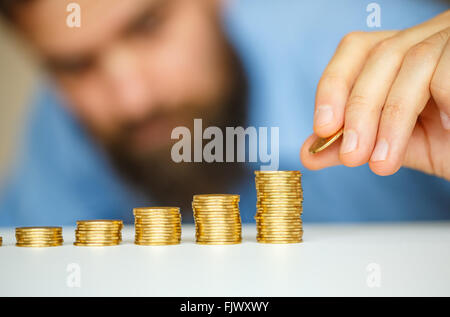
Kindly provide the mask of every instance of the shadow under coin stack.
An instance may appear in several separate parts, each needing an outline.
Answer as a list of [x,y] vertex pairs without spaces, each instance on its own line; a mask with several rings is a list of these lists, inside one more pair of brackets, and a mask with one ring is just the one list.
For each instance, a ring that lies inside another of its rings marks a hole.
[[302,242],[303,231],[301,218],[302,210],[303,194],[301,184],[301,173],[298,171],[255,171],[255,178],[257,194],[257,211],[255,217],[257,228],[257,241],[261,243],[297,243]]
[[75,236],[76,240],[74,243],[75,246],[112,246],[119,245],[122,240],[122,236],[121,231],[124,223],[120,220],[85,220],[83,221],[77,221],[77,228],[75,231]]
[[62,227],[20,227],[15,229],[16,241],[16,246],[21,247],[48,247],[61,246],[63,243],[62,231]]
[[179,244],[181,240],[181,218],[180,209],[177,207],[143,207],[139,208],[134,208],[133,213],[135,217],[135,244],[140,245],[170,245]]
[[209,195],[194,195],[192,207],[193,205],[196,233],[196,242],[199,244],[236,244],[242,241],[241,221],[239,207],[239,195],[219,194],[211,194]]

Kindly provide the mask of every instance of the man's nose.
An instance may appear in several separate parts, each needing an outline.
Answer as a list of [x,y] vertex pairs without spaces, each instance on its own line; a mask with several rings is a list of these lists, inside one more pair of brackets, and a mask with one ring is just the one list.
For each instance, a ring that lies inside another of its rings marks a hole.
[[113,103],[119,116],[125,117],[128,119],[139,119],[149,111],[148,107],[153,104],[150,86],[143,67],[138,54],[134,54],[133,49],[120,46],[112,49],[106,54],[102,64],[104,73],[110,86],[110,92],[113,99]]

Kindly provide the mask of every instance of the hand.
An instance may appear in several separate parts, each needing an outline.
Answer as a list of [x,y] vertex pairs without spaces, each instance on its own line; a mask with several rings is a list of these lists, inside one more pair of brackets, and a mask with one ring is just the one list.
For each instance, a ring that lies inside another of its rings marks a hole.
[[[343,38],[321,78],[317,89],[314,122],[314,133],[303,144],[300,155],[304,166],[311,169],[318,169],[340,164],[352,167],[368,163],[372,171],[379,175],[389,175],[395,173],[403,165],[450,180],[450,9],[420,25],[402,31],[358,32],[351,33]],[[310,154],[308,149],[317,137],[328,137],[344,126],[343,140],[316,154]]]

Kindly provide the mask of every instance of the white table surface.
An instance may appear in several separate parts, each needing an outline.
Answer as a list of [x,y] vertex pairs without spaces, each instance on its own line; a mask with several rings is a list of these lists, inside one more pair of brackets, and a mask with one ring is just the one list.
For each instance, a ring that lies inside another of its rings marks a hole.
[[[0,248],[0,296],[199,296],[395,296],[399,295],[450,296],[450,222],[432,223],[350,225],[305,225],[304,243],[285,245],[270,245],[256,243],[254,225],[243,226],[243,244],[227,246],[207,246],[194,244],[194,228],[188,225],[183,227],[183,243],[175,246],[137,246],[132,243],[134,231],[132,226],[124,228],[122,245],[111,247],[73,247],[74,228],[64,228],[65,246],[50,248],[15,248],[14,230],[0,228],[3,244]],[[72,262],[79,271],[80,287],[69,287],[67,281],[74,274],[66,270]],[[379,287],[369,287],[367,279],[375,273],[367,271],[370,263],[376,264]]]

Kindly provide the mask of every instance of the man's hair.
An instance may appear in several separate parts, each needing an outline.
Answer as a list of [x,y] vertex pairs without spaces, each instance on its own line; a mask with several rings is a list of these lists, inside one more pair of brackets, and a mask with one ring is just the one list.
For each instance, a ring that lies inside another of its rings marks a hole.
[[26,3],[32,1],[30,0],[0,0],[0,15],[5,17],[7,18],[5,19],[12,20],[13,14],[14,9],[18,6]]

